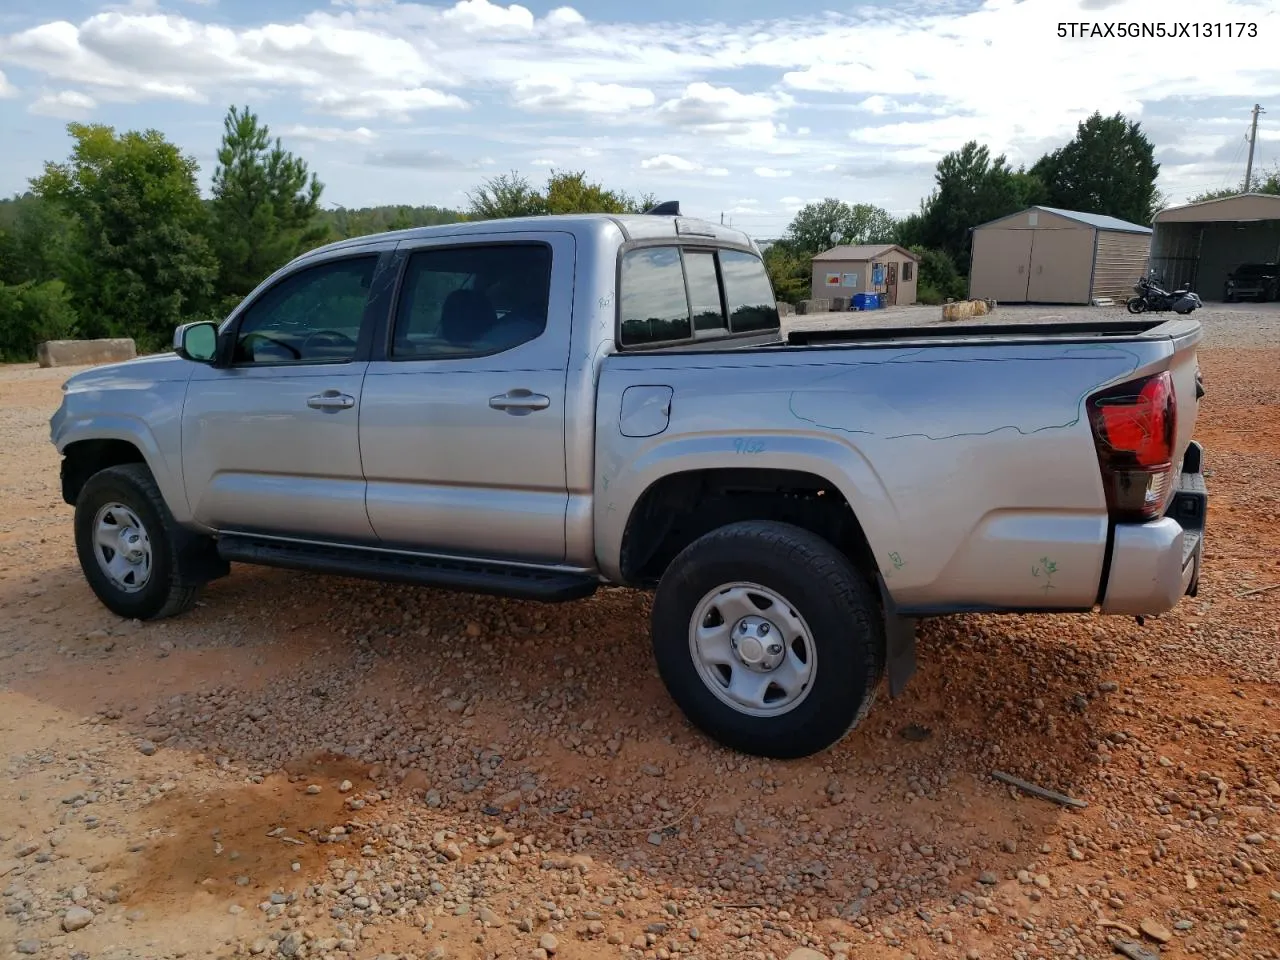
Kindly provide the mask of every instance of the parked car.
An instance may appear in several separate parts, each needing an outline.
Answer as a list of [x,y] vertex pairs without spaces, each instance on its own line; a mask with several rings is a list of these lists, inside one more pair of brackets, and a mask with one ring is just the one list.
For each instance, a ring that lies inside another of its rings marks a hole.
[[784,333],[758,247],[743,233],[680,215],[553,217],[453,224],[350,239],[306,253],[268,278],[221,323],[188,323],[175,332],[174,351],[72,375],[50,424],[84,577],[103,604],[120,616],[150,619],[179,614],[234,561],[546,601],[584,599],[604,583],[656,591],[650,629],[657,666],[670,694],[696,725],[733,749],[775,757],[805,756],[834,744],[866,714],[886,670],[895,696],[913,673],[916,620],[961,612],[1089,612],[1139,616],[1167,612],[1198,585],[1205,503],[1201,446],[1192,440],[1202,388],[1195,356],[1201,325],[1189,318]]
[[1235,302],[1242,299],[1250,299],[1264,302],[1269,301],[1280,300],[1280,263],[1253,263],[1239,266],[1229,274],[1224,287],[1224,301]]

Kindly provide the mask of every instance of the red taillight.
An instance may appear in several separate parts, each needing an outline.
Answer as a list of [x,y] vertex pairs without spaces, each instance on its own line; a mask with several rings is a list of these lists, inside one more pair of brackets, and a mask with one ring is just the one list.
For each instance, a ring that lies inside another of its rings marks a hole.
[[1163,373],[1113,387],[1092,396],[1088,401],[1088,410],[1110,511],[1116,521],[1145,521],[1158,518],[1163,512],[1173,488],[1173,458],[1176,433],[1176,400],[1171,373]]

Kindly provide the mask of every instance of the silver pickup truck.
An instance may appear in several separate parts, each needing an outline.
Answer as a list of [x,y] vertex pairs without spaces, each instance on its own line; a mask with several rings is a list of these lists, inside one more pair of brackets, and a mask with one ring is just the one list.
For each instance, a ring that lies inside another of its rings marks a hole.
[[1090,612],[1144,616],[1169,610],[1198,584],[1206,498],[1194,428],[1202,387],[1197,363],[1198,321],[1126,318],[1089,322],[785,334],[757,246],[743,233],[675,214],[552,217],[456,224],[355,238],[308,252],[269,277],[221,323],[187,323],[176,332],[173,351],[71,376],[51,425],[83,574],[104,605],[121,616],[146,619],[178,614],[234,561],[546,601],[582,600],[603,583],[656,590],[650,627],[656,664],[671,695],[695,725],[731,748],[772,757],[804,756],[834,744],[864,716],[886,672],[894,696],[914,672],[916,620],[960,612]]

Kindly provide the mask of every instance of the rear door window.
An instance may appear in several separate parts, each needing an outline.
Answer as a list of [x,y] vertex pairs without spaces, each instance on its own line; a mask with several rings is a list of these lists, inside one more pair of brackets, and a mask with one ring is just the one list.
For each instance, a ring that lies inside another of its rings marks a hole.
[[729,319],[729,329],[733,333],[779,329],[780,323],[775,297],[764,264],[760,258],[748,253],[734,250],[719,250],[719,258]]
[[622,258],[620,307],[621,341],[624,346],[635,346],[667,341],[690,339],[692,335],[692,325],[679,247],[649,247],[630,250]]

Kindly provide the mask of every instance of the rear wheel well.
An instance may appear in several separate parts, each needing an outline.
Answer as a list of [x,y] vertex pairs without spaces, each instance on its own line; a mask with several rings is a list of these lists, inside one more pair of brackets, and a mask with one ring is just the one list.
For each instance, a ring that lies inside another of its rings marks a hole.
[[90,477],[104,469],[129,463],[145,463],[145,457],[135,445],[125,440],[111,439],[89,439],[75,442],[67,446],[63,453],[62,476],[62,495],[65,502],[74,506],[81,490]]
[[864,532],[848,501],[834,485],[817,475],[801,471],[738,468],[689,471],[670,475],[657,481],[646,490],[631,512],[622,541],[621,570],[624,583],[645,587],[654,587],[673,558],[693,541],[719,527],[742,520],[773,520],[789,523],[811,531],[834,545],[866,576],[872,579],[879,569]]

